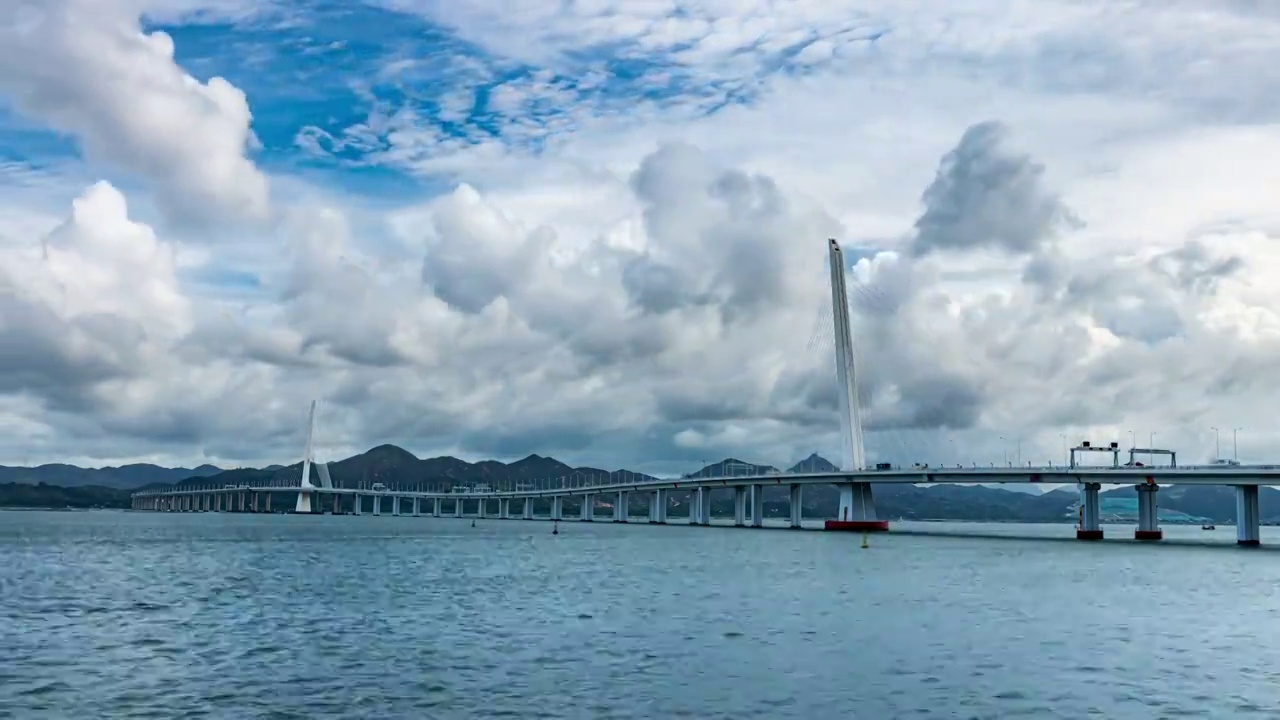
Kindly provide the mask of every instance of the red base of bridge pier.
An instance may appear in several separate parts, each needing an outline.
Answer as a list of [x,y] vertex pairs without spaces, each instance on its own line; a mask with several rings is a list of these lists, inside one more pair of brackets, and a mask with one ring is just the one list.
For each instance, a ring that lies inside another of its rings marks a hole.
[[1134,538],[1137,540],[1148,541],[1161,540],[1163,536],[1162,530],[1156,529],[1158,530],[1135,530]]
[[843,521],[838,520],[825,520],[824,529],[828,531],[863,532],[881,532],[889,530],[889,521],[883,520]]
[[1104,534],[1102,530],[1091,530],[1077,529],[1077,540],[1100,540],[1104,539]]

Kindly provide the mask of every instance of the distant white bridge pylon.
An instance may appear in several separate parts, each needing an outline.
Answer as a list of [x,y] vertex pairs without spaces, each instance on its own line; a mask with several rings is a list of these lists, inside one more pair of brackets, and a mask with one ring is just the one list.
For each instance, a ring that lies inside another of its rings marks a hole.
[[300,488],[295,506],[295,513],[312,513],[312,500],[316,486],[311,483],[310,472],[311,465],[315,463],[321,489],[332,489],[333,485],[329,471],[328,463],[316,463],[314,459],[314,431],[317,400],[311,400],[307,424],[306,438]]

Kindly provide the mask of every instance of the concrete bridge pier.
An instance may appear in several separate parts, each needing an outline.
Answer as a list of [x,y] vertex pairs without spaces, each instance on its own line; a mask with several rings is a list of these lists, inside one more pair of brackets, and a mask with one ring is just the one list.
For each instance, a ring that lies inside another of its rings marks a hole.
[[398,496],[392,496],[392,515],[397,517],[401,515],[401,498]]
[[748,499],[748,488],[745,486],[735,486],[734,491],[735,527],[743,527],[747,524],[746,519]]
[[1104,535],[1100,525],[1100,506],[1099,495],[1101,484],[1094,482],[1079,483],[1080,503],[1080,517],[1077,532],[1077,539],[1086,540],[1102,540]]
[[[312,512],[312,493],[308,491],[304,490],[298,492],[297,499],[295,505],[295,513],[308,514]],[[244,497],[240,494],[240,511],[244,512]]]
[[482,519],[487,518],[487,503],[486,499],[482,497],[478,501],[477,514],[477,518]]
[[799,530],[802,526],[802,512],[803,486],[799,484],[792,484],[790,487],[790,528]]
[[510,498],[499,498],[499,519],[510,519]]
[[1159,487],[1154,482],[1150,482],[1136,486],[1138,498],[1138,526],[1134,536],[1136,540],[1153,541],[1162,539],[1162,531],[1159,527],[1158,520],[1157,494]]
[[592,522],[594,517],[595,496],[584,493],[580,513],[580,520],[586,522]]
[[357,493],[353,497],[353,514],[358,516],[362,514],[362,496]]
[[372,504],[372,514],[375,516],[380,516],[381,514],[383,496],[375,494],[371,496]]
[[705,525],[709,524],[710,511],[710,487],[699,486],[692,495],[691,500],[691,524],[701,525]]
[[866,482],[839,484],[839,514],[837,520],[826,520],[825,530],[861,532],[886,531],[890,528],[888,521],[878,519],[873,497],[871,484]]
[[421,498],[415,496],[412,500],[412,513],[413,517],[421,517]]
[[442,515],[442,505],[443,503],[442,498],[437,497],[433,499],[433,503],[432,516],[439,519]]
[[625,523],[629,521],[629,493],[626,491],[618,491],[615,501],[614,508],[614,522]]
[[751,526],[760,529],[763,525],[764,486],[759,484],[751,486]]
[[1236,497],[1237,515],[1236,519],[1237,535],[1237,544],[1244,546],[1260,546],[1260,524],[1259,489],[1257,485],[1236,486]]
[[552,497],[551,504],[551,519],[554,521],[559,521],[563,519],[563,496],[557,496]]
[[649,523],[660,524],[665,524],[668,499],[666,490],[659,489],[653,491],[650,496],[649,519]]
[[526,497],[524,500],[522,514],[522,518],[526,520],[530,520],[534,519],[533,505],[534,499],[531,497]]
[[463,502],[461,498],[454,498],[454,518],[462,518],[464,509]]

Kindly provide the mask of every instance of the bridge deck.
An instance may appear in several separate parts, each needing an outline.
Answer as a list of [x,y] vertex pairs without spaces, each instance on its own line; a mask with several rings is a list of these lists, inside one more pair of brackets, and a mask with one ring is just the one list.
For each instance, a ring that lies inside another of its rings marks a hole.
[[[941,468],[852,472],[807,473],[720,477],[663,479],[503,491],[465,492],[443,492],[312,487],[313,492],[328,494],[438,498],[534,498],[615,492],[779,484],[813,485],[858,482],[913,484],[980,484],[1019,483],[1069,484],[1081,483],[1185,485],[1280,485],[1280,466],[1203,466],[1182,468],[1110,467],[1009,469],[1003,468]],[[297,492],[301,486],[254,486],[227,488],[179,488],[133,493],[139,497],[246,491],[261,492]]]

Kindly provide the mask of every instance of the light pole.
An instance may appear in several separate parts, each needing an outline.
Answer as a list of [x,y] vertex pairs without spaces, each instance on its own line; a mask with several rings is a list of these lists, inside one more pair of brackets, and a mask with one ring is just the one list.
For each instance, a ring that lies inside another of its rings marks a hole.
[[1131,436],[1131,450],[1136,448],[1136,435],[1135,431],[1131,429],[1129,432]]
[[1215,434],[1215,461],[1220,459],[1220,430],[1216,427],[1211,427]]
[[1062,450],[1064,454],[1064,467],[1069,464],[1069,458],[1067,448],[1067,437],[1065,433],[1059,433],[1062,445]]
[[1008,440],[1003,436],[998,437],[1002,441],[1003,463],[1006,467],[1009,464],[1008,459],[1007,444]]
[[1153,451],[1149,453],[1149,465],[1154,465],[1154,438],[1157,433],[1151,431],[1149,439],[1149,445],[1148,449]]
[[1233,428],[1232,432],[1233,434],[1233,459],[1238,462],[1238,453],[1237,434],[1239,430],[1244,428]]

